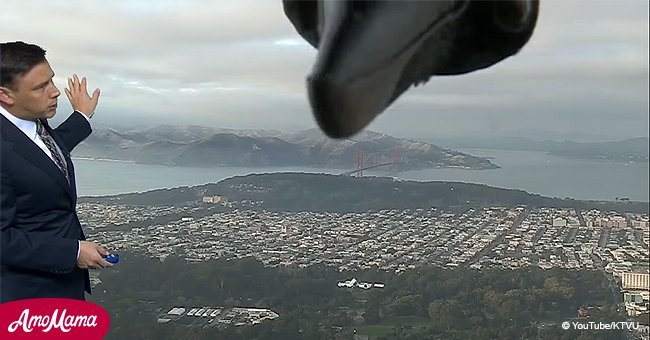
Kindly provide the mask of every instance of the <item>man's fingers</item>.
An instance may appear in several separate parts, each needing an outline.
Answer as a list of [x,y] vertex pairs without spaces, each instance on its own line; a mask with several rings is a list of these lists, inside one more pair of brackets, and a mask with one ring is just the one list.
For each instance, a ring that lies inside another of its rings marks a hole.
[[94,95],[92,99],[91,97],[91,102],[92,108],[91,113],[94,112],[94,111],[98,104],[99,97],[98,93],[97,95]]
[[79,264],[78,267],[82,269],[101,269],[111,267],[114,265],[104,259],[99,259],[95,261],[88,264]]
[[113,266],[113,264],[109,262],[104,259],[103,258],[99,264],[104,268],[111,267]]
[[70,78],[68,78],[68,83],[69,89],[66,89],[66,94],[72,105],[73,109],[85,113],[89,118],[94,112],[98,103],[99,97],[101,93],[99,88],[95,89],[91,96],[88,92],[88,81],[86,77],[81,77],[81,82],[79,77],[76,73]]
[[100,94],[100,91],[97,87],[93,93],[92,97],[91,98],[91,102],[93,107],[93,111],[96,106],[97,106]]
[[114,266],[113,264],[105,260],[102,256],[107,256],[110,254],[108,250],[102,246],[95,242],[81,241],[81,252],[79,258],[77,262],[77,266],[82,269],[101,269]]
[[105,256],[109,255],[109,253],[104,247],[97,245],[96,248],[99,254],[103,256]]
[[94,262],[92,266],[95,269],[101,269],[114,266],[111,263],[102,258],[99,259]]

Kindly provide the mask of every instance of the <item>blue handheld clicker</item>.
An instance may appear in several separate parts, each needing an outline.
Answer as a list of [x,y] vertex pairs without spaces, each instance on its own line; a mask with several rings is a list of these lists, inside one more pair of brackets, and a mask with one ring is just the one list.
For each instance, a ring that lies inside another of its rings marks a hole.
[[115,264],[119,262],[119,254],[115,254],[115,253],[107,256],[103,256],[104,259],[109,262]]

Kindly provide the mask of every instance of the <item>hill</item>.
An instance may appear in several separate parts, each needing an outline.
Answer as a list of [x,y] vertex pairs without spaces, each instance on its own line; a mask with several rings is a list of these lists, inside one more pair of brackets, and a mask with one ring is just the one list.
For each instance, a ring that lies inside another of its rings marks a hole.
[[329,138],[316,129],[309,130],[294,134],[283,134],[276,131],[215,129],[197,126],[160,126],[149,129],[121,132],[110,129],[100,129],[95,131],[73,151],[74,157],[111,159],[133,161],[139,163],[178,166],[199,166],[203,167],[220,166],[297,166],[350,169],[356,168],[359,155],[363,154],[365,167],[398,161],[400,170],[428,168],[453,167],[473,169],[490,169],[499,168],[487,159],[448,149],[443,149],[431,144],[366,131],[353,139],[338,140]]
[[446,208],[463,208],[490,206],[515,206],[519,205],[561,207],[570,207],[578,209],[596,209],[648,213],[648,202],[618,202],[584,201],[546,197],[521,190],[507,189],[478,184],[455,182],[431,182],[399,181],[384,177],[364,177],[360,178],[338,175],[295,173],[273,173],[271,174],[254,174],[229,178],[219,182],[200,186],[153,190],[148,192],[96,197],[81,197],[80,202],[86,201],[132,205],[178,205],[198,202],[204,196],[217,195],[224,196],[236,207],[277,211],[313,211],[354,212],[387,209],[411,209],[437,207]]

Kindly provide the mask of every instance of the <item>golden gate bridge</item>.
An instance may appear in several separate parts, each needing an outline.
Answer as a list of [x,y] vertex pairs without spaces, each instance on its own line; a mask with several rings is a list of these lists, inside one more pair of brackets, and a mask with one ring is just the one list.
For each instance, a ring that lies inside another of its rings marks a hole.
[[399,167],[400,163],[399,149],[396,145],[392,150],[388,150],[371,152],[367,152],[360,147],[357,150],[357,160],[356,169],[342,173],[344,175],[363,177],[363,171],[378,168],[388,168],[388,172],[393,173],[400,171]]

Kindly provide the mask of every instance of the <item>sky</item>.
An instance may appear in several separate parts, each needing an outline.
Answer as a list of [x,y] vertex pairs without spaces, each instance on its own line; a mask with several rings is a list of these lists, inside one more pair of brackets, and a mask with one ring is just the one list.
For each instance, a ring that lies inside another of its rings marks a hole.
[[[155,0],[3,0],[0,15],[0,41],[23,41],[40,45],[47,50],[47,57],[56,74],[55,82],[60,89],[66,86],[68,77],[75,73],[88,78],[90,91],[98,87],[103,91],[92,123],[99,127],[145,127],[163,124],[187,124],[239,129],[271,129],[291,132],[316,127],[307,99],[305,81],[315,59],[316,50],[302,40],[284,14],[280,0]],[[541,0],[538,23],[533,36],[520,53],[490,68],[461,76],[432,78],[428,83],[408,91],[366,129],[404,137],[437,138],[461,137],[520,136],[541,139],[569,139],[581,141],[610,140],[648,136],[648,46],[648,0]],[[65,118],[71,109],[66,97],[62,94],[55,123]]]

